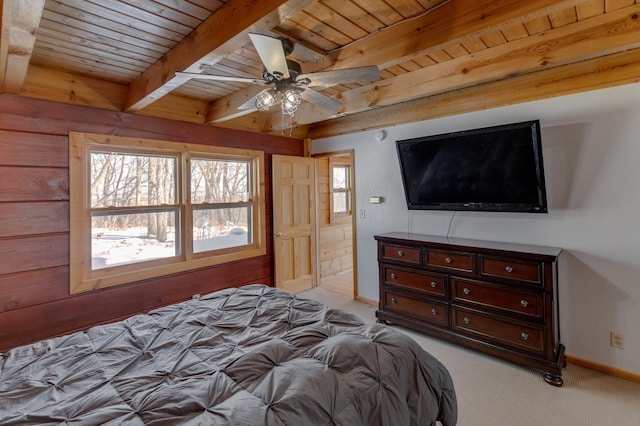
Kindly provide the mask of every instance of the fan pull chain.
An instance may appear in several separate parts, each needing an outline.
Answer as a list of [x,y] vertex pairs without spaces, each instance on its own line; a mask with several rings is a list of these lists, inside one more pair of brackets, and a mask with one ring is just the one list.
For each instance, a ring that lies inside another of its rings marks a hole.
[[[294,114],[285,114],[284,111],[281,115],[281,135],[285,136],[285,133],[286,127],[289,127],[289,136],[292,138],[294,134],[293,130]],[[288,119],[288,126],[286,126],[285,125],[285,115]]]
[[289,119],[290,123],[289,129],[290,127],[290,132],[289,136],[292,137],[293,135],[293,114],[292,114]]
[[281,115],[281,133],[284,137],[285,133],[285,124],[284,126],[285,115],[283,112]]

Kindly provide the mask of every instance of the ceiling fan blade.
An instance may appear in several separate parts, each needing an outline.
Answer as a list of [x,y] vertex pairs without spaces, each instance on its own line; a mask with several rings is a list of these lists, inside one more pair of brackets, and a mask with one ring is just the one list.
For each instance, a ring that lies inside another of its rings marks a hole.
[[188,73],[184,72],[176,72],[176,77],[183,77],[195,79],[212,80],[216,81],[233,82],[237,82],[255,84],[259,84],[263,85],[266,84],[264,80],[260,79],[248,78],[225,76],[214,75],[208,74]]
[[290,77],[285,54],[282,42],[280,39],[260,34],[253,33],[249,33],[249,36],[260,58],[264,65],[267,72],[273,75],[278,75],[283,77],[281,78],[288,78]]
[[307,101],[316,105],[323,109],[331,111],[339,109],[343,105],[340,101],[309,88],[300,88],[300,95],[303,100]]
[[296,82],[304,84],[302,80],[307,79],[310,81],[308,85],[310,87],[328,87],[341,84],[359,83],[363,83],[372,81],[376,81],[380,79],[380,72],[377,66],[365,66],[363,67],[350,68],[340,70],[324,71],[306,74],[301,74],[296,78]]

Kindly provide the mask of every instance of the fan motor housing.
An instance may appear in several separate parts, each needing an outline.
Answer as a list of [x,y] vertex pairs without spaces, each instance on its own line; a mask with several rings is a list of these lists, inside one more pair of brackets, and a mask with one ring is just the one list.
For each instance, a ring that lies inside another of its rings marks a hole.
[[[288,80],[294,82],[296,78],[301,72],[301,68],[300,64],[292,60],[287,59],[286,61],[288,70],[290,76]],[[264,68],[262,76],[268,83],[274,83],[283,80],[283,76],[278,73],[274,75],[270,73]]]
[[293,81],[301,72],[301,68],[300,64],[292,60],[287,59],[287,66],[289,71],[290,77]]

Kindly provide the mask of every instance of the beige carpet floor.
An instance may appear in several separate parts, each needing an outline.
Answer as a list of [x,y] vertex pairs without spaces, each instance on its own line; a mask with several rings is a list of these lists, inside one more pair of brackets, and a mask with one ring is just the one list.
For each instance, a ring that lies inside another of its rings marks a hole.
[[[640,384],[600,373],[592,370],[570,364],[563,370],[564,385],[560,388],[545,384],[541,373],[525,368],[398,326],[391,327],[411,336],[426,350],[438,358],[450,371],[455,385],[459,410],[459,426],[587,426],[595,425],[640,426]],[[299,294],[299,296],[319,301],[330,307],[346,310],[358,316],[367,323],[375,323],[375,307],[320,288],[316,288]]]

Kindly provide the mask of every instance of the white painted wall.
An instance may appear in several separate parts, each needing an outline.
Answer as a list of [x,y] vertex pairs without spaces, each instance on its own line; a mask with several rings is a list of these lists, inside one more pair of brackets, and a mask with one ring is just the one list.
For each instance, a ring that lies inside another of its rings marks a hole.
[[[355,149],[356,186],[358,291],[361,297],[378,301],[378,278],[376,245],[373,236],[380,233],[400,231],[446,236],[452,218],[449,236],[561,247],[565,249],[560,264],[560,304],[561,338],[569,355],[640,375],[640,216],[640,83],[455,116],[384,129],[387,137],[380,142],[375,139],[373,131],[313,141],[313,153]],[[525,214],[482,212],[452,212],[407,211],[395,147],[395,140],[528,120],[541,119],[543,151],[549,209],[549,214]],[[612,348],[609,343],[609,331],[623,333],[625,340],[625,350]],[[369,196],[384,196],[383,204],[369,204]],[[361,209],[365,211],[365,219],[360,218]]]

